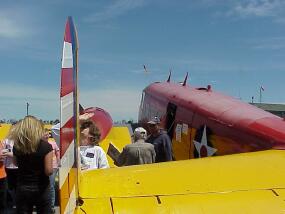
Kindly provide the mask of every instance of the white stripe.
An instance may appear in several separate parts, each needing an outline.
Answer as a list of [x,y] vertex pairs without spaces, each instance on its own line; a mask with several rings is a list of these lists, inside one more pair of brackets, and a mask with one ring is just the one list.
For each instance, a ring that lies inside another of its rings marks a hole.
[[61,189],[64,183],[67,178],[69,172],[73,165],[75,160],[74,159],[74,139],[71,144],[69,146],[65,153],[61,159],[61,167],[59,169],[59,188]]
[[62,97],[61,98],[61,127],[65,127],[63,126],[73,117],[74,113],[74,108],[73,101],[74,103],[73,96],[73,92],[70,92],[70,93]]
[[75,189],[75,185],[74,185],[71,193],[67,204],[64,211],[64,214],[70,214],[74,213],[76,206],[76,196]]
[[72,68],[73,66],[73,61],[72,48],[72,44],[68,42],[64,42],[63,50],[62,61],[62,68]]

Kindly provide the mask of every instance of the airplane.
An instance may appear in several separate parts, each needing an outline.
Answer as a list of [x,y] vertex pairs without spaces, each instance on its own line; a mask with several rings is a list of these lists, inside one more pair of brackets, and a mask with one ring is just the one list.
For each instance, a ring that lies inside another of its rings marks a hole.
[[186,84],[187,76],[185,78],[183,84],[170,82],[170,74],[167,82],[156,82],[149,85],[143,90],[139,113],[139,123],[144,124],[155,116],[159,117],[162,122],[162,127],[167,130],[169,135],[172,139],[174,156],[177,160],[223,155],[246,152],[250,152],[269,149],[285,149],[285,120],[268,112],[229,96],[213,91],[210,85],[204,88],[196,88]]
[[[223,156],[199,158],[191,160],[183,160],[143,165],[120,167],[113,166],[108,169],[86,170],[82,171],[80,167],[79,144],[79,96],[77,84],[78,71],[77,67],[78,61],[78,45],[77,32],[72,18],[68,17],[65,28],[61,75],[60,104],[61,126],[60,131],[61,165],[59,171],[60,213],[209,213],[284,213],[285,207],[285,171],[284,167],[285,155],[281,142],[272,140],[266,148],[271,150],[258,151],[250,147],[258,144],[261,140],[247,147],[250,153],[245,150],[237,150],[242,154],[223,155],[217,144],[212,143],[218,149],[214,152]],[[186,131],[186,121],[182,123],[181,140],[193,132],[201,125],[203,130],[212,129],[217,139],[222,139],[232,135],[230,131],[223,133],[227,126],[220,126],[214,129],[214,124],[222,124],[228,120],[220,121],[210,120],[206,123],[207,119],[220,112],[208,110],[202,99],[212,94],[201,88],[202,98],[194,97],[200,101],[201,106],[194,106],[191,112],[178,103],[161,96],[160,99],[150,101],[148,90],[145,90],[142,103],[152,105],[152,102],[156,103],[155,107],[161,107],[161,112],[156,108],[148,108],[152,110],[148,115],[146,106],[141,106],[140,117],[157,115],[168,119],[165,108],[159,102],[167,103],[170,101],[175,105],[177,110],[175,115],[172,119],[177,125],[185,115],[192,112],[192,121],[188,125],[188,131]],[[109,114],[100,108],[88,108],[94,115],[99,114],[98,119],[93,118],[104,135],[100,144],[106,149],[111,140],[113,144],[123,146],[123,142],[131,142],[129,128],[123,127],[110,126],[111,119]],[[258,138],[248,131],[257,126],[249,126],[237,131],[235,135],[243,135],[239,132],[244,131],[244,139],[248,136],[249,140]],[[240,116],[243,120],[238,125],[248,122],[246,115],[235,115],[234,119]],[[170,86],[168,92],[171,97],[174,87],[171,83],[161,84]],[[177,152],[175,154],[177,159],[187,159],[191,156],[179,156]],[[226,97],[219,95],[220,101],[227,103]],[[215,102],[222,111],[224,103]],[[178,140],[180,131],[176,127],[175,134]],[[155,88],[158,84],[152,84],[149,89]],[[215,119],[229,118],[219,116]],[[270,129],[273,134],[277,131]],[[178,97],[181,95],[173,94]],[[225,104],[226,107],[232,106]]]

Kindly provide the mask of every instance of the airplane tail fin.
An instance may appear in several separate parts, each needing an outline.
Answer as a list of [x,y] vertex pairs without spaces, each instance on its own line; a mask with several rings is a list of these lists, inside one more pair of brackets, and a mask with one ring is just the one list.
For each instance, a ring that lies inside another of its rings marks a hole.
[[60,101],[60,152],[61,166],[59,170],[59,185],[60,209],[60,213],[74,213],[76,206],[76,201],[78,197],[78,188],[80,168],[78,163],[79,157],[79,153],[78,149],[79,143],[78,117],[79,113],[78,95],[77,88],[77,80],[78,46],[78,42],[76,29],[73,21],[71,17],[68,17],[65,28],[62,58],[61,78]]

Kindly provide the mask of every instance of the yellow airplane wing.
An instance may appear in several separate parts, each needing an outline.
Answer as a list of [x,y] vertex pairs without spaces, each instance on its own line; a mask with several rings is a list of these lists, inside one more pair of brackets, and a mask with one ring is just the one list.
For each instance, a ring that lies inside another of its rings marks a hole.
[[[101,142],[100,141],[100,145],[104,150],[107,153],[108,148],[110,143],[111,143],[116,146],[117,149],[121,151],[123,150],[123,147],[127,144],[131,142],[130,131],[130,127],[126,126],[113,126],[108,134],[105,139]],[[110,156],[107,156],[107,159],[109,163],[110,167],[116,167],[113,162],[113,161]]]
[[[82,172],[79,187],[79,195],[82,200],[82,205],[77,208],[77,213],[285,213],[285,171],[284,167],[285,159],[285,151],[272,150],[257,152],[190,160],[115,168],[86,171]],[[119,141],[114,129],[111,135],[115,137],[114,142]],[[120,130],[119,134],[123,134],[123,130]]]
[[8,124],[4,123],[2,124],[0,124],[1,125],[0,128],[0,140],[1,140],[5,139],[10,129],[11,125],[12,124]]

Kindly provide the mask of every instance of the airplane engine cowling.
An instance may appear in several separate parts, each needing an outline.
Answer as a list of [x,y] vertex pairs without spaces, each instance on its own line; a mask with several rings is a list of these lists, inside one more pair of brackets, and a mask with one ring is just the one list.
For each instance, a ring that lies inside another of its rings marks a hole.
[[84,110],[84,113],[94,113],[94,114],[91,118],[96,124],[98,128],[99,129],[101,134],[100,141],[104,139],[108,134],[112,127],[113,121],[109,113],[107,112],[103,109],[96,107],[91,107]]

